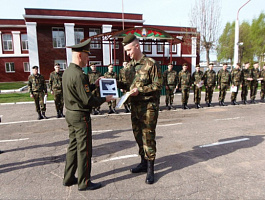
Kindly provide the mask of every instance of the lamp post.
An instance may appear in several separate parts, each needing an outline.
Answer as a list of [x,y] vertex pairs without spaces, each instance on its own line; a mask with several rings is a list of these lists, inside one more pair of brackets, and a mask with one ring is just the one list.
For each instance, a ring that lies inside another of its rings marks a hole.
[[238,58],[239,42],[239,12],[245,5],[251,1],[252,0],[248,0],[244,5],[240,7],[237,13],[237,16],[235,26],[235,36],[234,51],[234,62],[233,66],[236,66],[236,63],[238,63]]

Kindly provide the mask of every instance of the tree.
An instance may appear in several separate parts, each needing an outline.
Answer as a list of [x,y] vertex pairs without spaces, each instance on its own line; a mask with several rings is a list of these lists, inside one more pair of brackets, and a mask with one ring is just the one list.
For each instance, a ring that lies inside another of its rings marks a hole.
[[239,31],[239,43],[241,43],[241,45],[239,45],[239,62],[241,63],[253,60],[253,45],[251,39],[250,41],[251,35],[251,30],[250,32],[251,25],[247,22],[244,21],[240,26]]
[[209,64],[210,60],[210,50],[213,50],[216,45],[216,44],[218,37],[218,32],[220,24],[220,12],[221,8],[219,5],[219,0],[196,0],[194,6],[191,10],[190,17],[191,26],[196,27],[197,29],[200,33],[200,38],[201,36],[200,42],[201,50],[205,50],[206,52],[207,65]]

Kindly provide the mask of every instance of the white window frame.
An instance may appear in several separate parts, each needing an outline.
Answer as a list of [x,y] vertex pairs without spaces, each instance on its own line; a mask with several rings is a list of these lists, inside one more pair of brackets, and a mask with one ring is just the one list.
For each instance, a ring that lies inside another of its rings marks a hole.
[[66,60],[55,60],[54,63],[54,67],[56,63],[60,64],[60,71],[63,71],[67,69],[67,64]]
[[[21,34],[21,49],[24,50],[28,50],[29,49],[28,46],[28,39],[27,34]],[[26,38],[23,38],[24,35]]]
[[[2,34],[3,47],[3,51],[13,51],[13,39],[11,34]],[[6,36],[10,36],[10,38],[5,38]]]
[[114,62],[115,67],[117,65],[119,65],[119,59],[116,59]]
[[175,44],[173,45],[172,46],[172,53],[176,53],[177,51],[177,45]]
[[74,28],[74,34],[75,40],[75,44],[79,44],[84,38],[84,29],[82,28]]
[[152,43],[150,42],[144,42],[144,52],[150,53],[151,51],[152,53]]
[[164,51],[164,43],[160,42],[158,42],[157,45],[157,53],[163,53]]
[[[95,41],[91,41],[90,48],[93,49],[101,49],[101,38],[94,38],[93,40]],[[100,28],[89,28],[89,37],[100,34],[101,32]]]
[[25,72],[30,72],[30,69],[29,62],[23,62],[24,73]]
[[[14,62],[6,62],[5,65],[5,69],[6,73],[14,73],[15,71],[15,67]],[[12,64],[13,66],[10,65]],[[12,68],[13,67],[13,70]]]
[[[52,36],[53,44],[53,48],[65,48],[65,33],[64,28],[60,27],[53,27],[52,30]],[[63,36],[60,36],[61,33],[63,33]]]

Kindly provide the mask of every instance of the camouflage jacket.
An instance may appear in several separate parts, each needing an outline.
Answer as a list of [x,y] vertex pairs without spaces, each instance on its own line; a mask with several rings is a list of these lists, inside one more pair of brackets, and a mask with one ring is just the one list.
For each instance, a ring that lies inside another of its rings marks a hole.
[[130,97],[131,101],[158,101],[160,97],[160,93],[162,88],[162,77],[161,70],[160,66],[156,63],[154,59],[144,56],[138,61],[132,60],[128,63],[126,68],[125,69],[125,79],[126,77],[125,85],[129,86],[130,90],[134,88],[138,88],[139,94],[135,96]]
[[166,70],[165,72],[164,70],[163,77],[163,85],[168,86],[168,85],[172,85],[176,86],[178,83],[178,76],[176,71],[174,70],[170,71]]
[[89,71],[88,73],[89,83],[91,84],[95,84],[96,80],[101,76],[101,73],[99,71],[93,72],[94,71]]
[[34,92],[42,92],[47,93],[47,88],[44,77],[40,74],[37,74],[36,76],[32,74],[28,78],[28,89],[31,94]]
[[231,75],[229,71],[227,70],[220,69],[218,72],[217,77],[218,86],[221,86],[221,82],[222,84],[226,84],[230,85],[231,79]]
[[252,78],[253,77],[252,70],[250,69],[244,69],[243,71],[242,69],[243,76],[242,74],[243,78],[243,84],[247,85],[248,84],[252,81],[247,80],[247,78]]
[[243,79],[243,74],[241,70],[239,69],[233,69],[231,73],[231,79],[232,85],[233,85],[237,86],[241,84]]
[[253,77],[253,81],[259,81],[257,79],[261,78],[260,77],[260,73],[259,69],[253,69],[252,71]]
[[189,71],[185,71],[185,73],[182,69],[179,73],[179,88],[181,88],[185,89],[191,86],[192,85],[191,74]]
[[[125,68],[121,68],[119,72],[119,81],[125,83],[126,83],[125,70]],[[129,87],[128,87],[124,90],[129,91]]]
[[116,72],[107,72],[105,73],[104,74],[104,78],[109,78],[116,79],[116,81],[118,77],[117,76]]
[[203,79],[203,72],[201,71],[197,72],[196,70],[192,75],[192,83],[195,84],[199,84],[199,81],[200,83]]
[[215,88],[217,79],[216,72],[213,70],[208,70],[204,73],[203,78],[205,87],[206,86],[210,86],[208,87],[213,86],[214,86]]
[[62,90],[62,72],[57,73],[54,71],[50,73],[49,84],[49,88],[50,86],[51,91],[56,90]]
[[263,68],[260,72],[260,78],[263,78],[263,80],[261,80],[261,83],[264,84],[265,82],[265,70]]

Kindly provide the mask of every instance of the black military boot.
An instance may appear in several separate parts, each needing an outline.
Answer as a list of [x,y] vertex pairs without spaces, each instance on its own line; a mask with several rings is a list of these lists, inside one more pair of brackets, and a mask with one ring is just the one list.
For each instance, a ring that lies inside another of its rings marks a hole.
[[170,109],[174,109],[175,108],[171,105],[173,104],[170,104]]
[[94,109],[96,108],[92,108],[92,115],[97,115],[99,113]]
[[224,102],[223,100],[222,103],[221,101],[222,106],[227,106]]
[[234,99],[232,102],[231,100],[231,105],[236,105]]
[[187,102],[185,105],[184,103],[185,109],[191,109],[187,106]]
[[239,104],[236,100],[234,101],[235,105],[239,105]]
[[186,109],[185,106],[185,104],[182,104],[182,108],[183,110]]
[[109,106],[109,110],[108,114],[110,114],[114,113],[114,112],[111,106]]
[[61,116],[60,111],[57,111],[57,118],[60,118]]
[[45,112],[42,112],[42,115],[43,119],[48,119],[45,114]]
[[154,182],[154,160],[148,160],[147,163],[148,167],[147,168],[147,172],[146,181],[144,181],[148,184],[153,184]]
[[201,103],[198,103],[198,108],[202,108],[204,107],[199,104]]
[[260,101],[261,102],[263,103],[264,102],[264,98],[261,98]]
[[38,118],[36,119],[40,120],[43,119],[43,115],[42,117],[41,112],[38,112]]
[[61,117],[65,117],[64,113],[63,115],[63,110],[61,110],[60,113]]
[[130,109],[128,105],[125,105],[125,112],[128,113],[130,112]]
[[219,101],[219,106],[223,106],[222,103],[222,101]]
[[145,156],[141,156],[141,163],[134,168],[130,169],[131,173],[134,173],[147,172],[147,160],[143,157]]
[[195,108],[198,109],[199,109],[198,104],[199,103],[195,103]]

